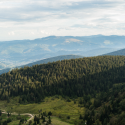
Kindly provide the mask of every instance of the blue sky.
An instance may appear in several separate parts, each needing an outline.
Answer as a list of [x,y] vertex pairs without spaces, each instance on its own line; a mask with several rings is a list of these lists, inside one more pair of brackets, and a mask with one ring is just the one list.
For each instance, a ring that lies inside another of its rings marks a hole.
[[125,35],[125,1],[123,0],[1,0],[0,3],[0,41],[13,40],[27,39],[31,39],[40,38],[52,35],[61,36],[84,36],[101,34],[104,35]]

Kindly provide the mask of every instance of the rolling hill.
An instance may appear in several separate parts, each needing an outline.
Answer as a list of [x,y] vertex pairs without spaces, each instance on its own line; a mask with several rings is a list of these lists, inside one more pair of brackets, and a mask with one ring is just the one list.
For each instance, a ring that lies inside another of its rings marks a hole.
[[117,56],[118,55],[125,56],[125,49],[120,49],[122,50],[119,50],[109,53],[103,55],[112,55]]
[[[78,100],[78,107],[84,107],[85,110],[83,114],[80,114],[79,119],[72,116],[74,120],[74,124],[79,125],[83,124],[84,125],[86,121],[88,125],[125,125],[124,115],[125,117],[125,60],[125,56],[98,56],[96,57],[87,57],[76,59],[64,60],[46,64],[35,65],[31,67],[26,67],[18,69],[15,69],[7,73],[0,75],[0,99],[5,100],[9,103],[10,99],[17,98],[18,103],[23,105],[24,104],[32,103],[31,105],[35,103],[44,103],[46,97],[51,97],[56,96],[58,99],[60,95],[65,102],[70,102],[74,100],[74,104],[76,104],[76,100]],[[52,111],[57,110],[57,107],[54,107]],[[62,110],[62,106],[58,107]],[[73,104],[70,103],[71,108]],[[28,108],[25,106],[26,110]]]
[[[70,59],[83,58],[83,56],[75,55],[61,55],[63,56],[58,56],[50,58],[49,58],[42,60],[31,63],[30,63],[24,66],[29,66],[29,67],[37,64],[40,65],[38,64],[43,64],[51,62],[55,62],[61,60],[59,61],[66,59],[64,60]],[[21,65],[21,67],[22,67],[22,66]]]
[[75,55],[61,55],[63,56],[58,56],[54,57],[41,60],[31,63],[24,65],[16,67],[8,68],[7,68],[0,70],[0,74],[9,72],[11,70],[15,68],[21,68],[22,67],[23,68],[25,66],[29,66],[30,67],[34,65],[46,63],[51,62],[55,62],[61,60],[59,61],[66,59],[70,59],[83,58],[83,56]]

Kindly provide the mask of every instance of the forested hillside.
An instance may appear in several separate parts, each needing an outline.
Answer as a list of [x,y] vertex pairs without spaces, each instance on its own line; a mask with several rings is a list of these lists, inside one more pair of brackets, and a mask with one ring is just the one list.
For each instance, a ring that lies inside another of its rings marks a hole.
[[51,63],[38,65],[34,65],[33,67],[25,67],[20,69],[16,69],[9,72],[0,76],[0,98],[4,100],[5,99],[9,100],[10,97],[20,96],[19,101],[21,103],[26,103],[39,102],[43,101],[46,96],[60,95],[63,97],[67,97],[74,98],[81,97],[81,100],[79,102],[80,105],[86,107],[86,111],[85,116],[81,113],[80,120],[81,118],[80,125],[86,121],[87,121],[87,125],[106,125],[110,123],[109,125],[121,125],[125,124],[124,116],[125,106],[124,108],[125,100],[124,102],[125,94],[124,92],[125,88],[125,56],[99,56],[98,57],[94,57],[75,59],[59,61]]
[[[17,68],[21,68],[22,67],[23,68],[25,66],[29,66],[30,67],[34,65],[40,64],[44,64],[50,62],[55,62],[60,60],[69,59],[83,58],[83,56],[75,55],[63,55],[59,56],[53,57],[45,59],[43,59],[38,61],[32,62],[34,63],[29,63],[25,65],[21,65],[16,67]],[[4,73],[6,73],[10,71],[12,69],[14,69],[14,67],[12,68],[5,68],[1,70],[0,71],[0,75]]]
[[87,95],[89,94],[94,97],[98,91],[99,92],[106,91],[113,86],[114,83],[124,82],[125,78],[124,65],[125,61],[125,57],[123,56],[101,56],[99,57],[93,57],[89,58],[75,59],[59,61],[52,63],[45,64],[39,65],[35,65],[32,67],[27,67],[19,69],[15,69],[10,72],[1,75],[0,78],[0,87],[1,85],[0,95],[1,99],[5,99],[8,97],[22,95],[22,97],[20,101],[29,101],[27,102],[34,101],[32,102],[37,101],[35,102],[41,101],[45,96],[49,96],[58,94],[64,96],[68,96],[73,97]]

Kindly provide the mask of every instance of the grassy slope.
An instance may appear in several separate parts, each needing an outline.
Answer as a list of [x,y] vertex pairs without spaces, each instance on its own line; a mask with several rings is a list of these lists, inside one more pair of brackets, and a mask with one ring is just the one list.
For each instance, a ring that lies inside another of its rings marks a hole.
[[[13,121],[7,124],[10,125],[18,125],[20,120],[17,120],[17,115],[11,115],[9,118],[13,119]],[[7,114],[2,114],[2,116],[0,118],[2,118],[2,121],[4,121],[8,119],[8,118]],[[20,117],[25,119],[25,117],[28,121],[29,117],[30,116],[22,116]]]
[[[52,124],[55,125],[72,125],[72,124],[61,121],[59,118],[55,117],[53,117],[52,120]],[[20,120],[16,120],[18,121],[14,121],[10,123],[7,124],[9,125],[18,125]],[[26,124],[28,125],[28,123]],[[33,122],[32,121],[32,123],[33,123]]]
[[52,124],[57,125],[74,125],[60,120],[59,118],[55,117],[53,117],[52,120]]
[[[78,107],[78,104],[76,99],[76,104],[74,104],[74,101],[68,102],[67,102],[63,99],[60,97],[59,98],[53,97],[45,98],[45,102],[43,102],[39,104],[33,103],[35,104],[25,104],[25,105],[17,103],[18,97],[17,98],[11,99],[9,103],[8,103],[5,101],[0,101],[0,105],[1,109],[5,109],[7,111],[12,112],[16,112],[21,114],[22,113],[27,113],[38,114],[38,110],[42,109],[42,112],[46,111],[47,112],[51,111],[53,114],[53,116],[57,116],[57,117],[53,117],[52,119],[52,123],[56,125],[56,123],[62,125],[60,124],[64,125],[69,125],[69,123],[74,123],[75,120],[79,118],[79,115],[84,113],[84,107]],[[68,121],[67,116],[70,116],[70,118]],[[67,122],[64,124],[62,121],[63,121]],[[61,120],[58,117],[59,115],[61,118]],[[15,120],[13,124],[17,124],[15,122]]]
[[9,125],[18,125],[20,120],[15,120],[17,121],[13,121],[11,122],[7,124]]

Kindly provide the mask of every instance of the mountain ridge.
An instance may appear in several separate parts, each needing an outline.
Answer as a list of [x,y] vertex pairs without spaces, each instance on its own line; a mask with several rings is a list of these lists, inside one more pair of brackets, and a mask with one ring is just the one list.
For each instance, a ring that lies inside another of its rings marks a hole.
[[125,57],[125,49],[121,49],[119,50],[105,54],[103,55],[112,55],[116,56],[119,55],[123,56],[124,55]]
[[[69,54],[85,56],[98,56],[98,55],[107,53],[111,52],[110,49],[111,48],[115,49],[113,51],[120,49],[118,48],[123,48],[123,47],[125,44],[124,42],[125,36],[107,36],[99,35],[95,35],[93,36],[50,36],[33,40],[20,40],[8,41],[0,42],[0,62],[6,65],[8,69],[9,67],[15,67],[20,65],[24,65],[28,63],[31,63],[37,60],[41,60],[45,58],[48,58],[61,55],[69,55]],[[105,50],[100,53],[95,49],[100,49]],[[87,55],[88,51],[92,51],[92,50],[94,51]],[[76,51],[79,51],[77,54]],[[108,49],[109,47],[109,51]]]

